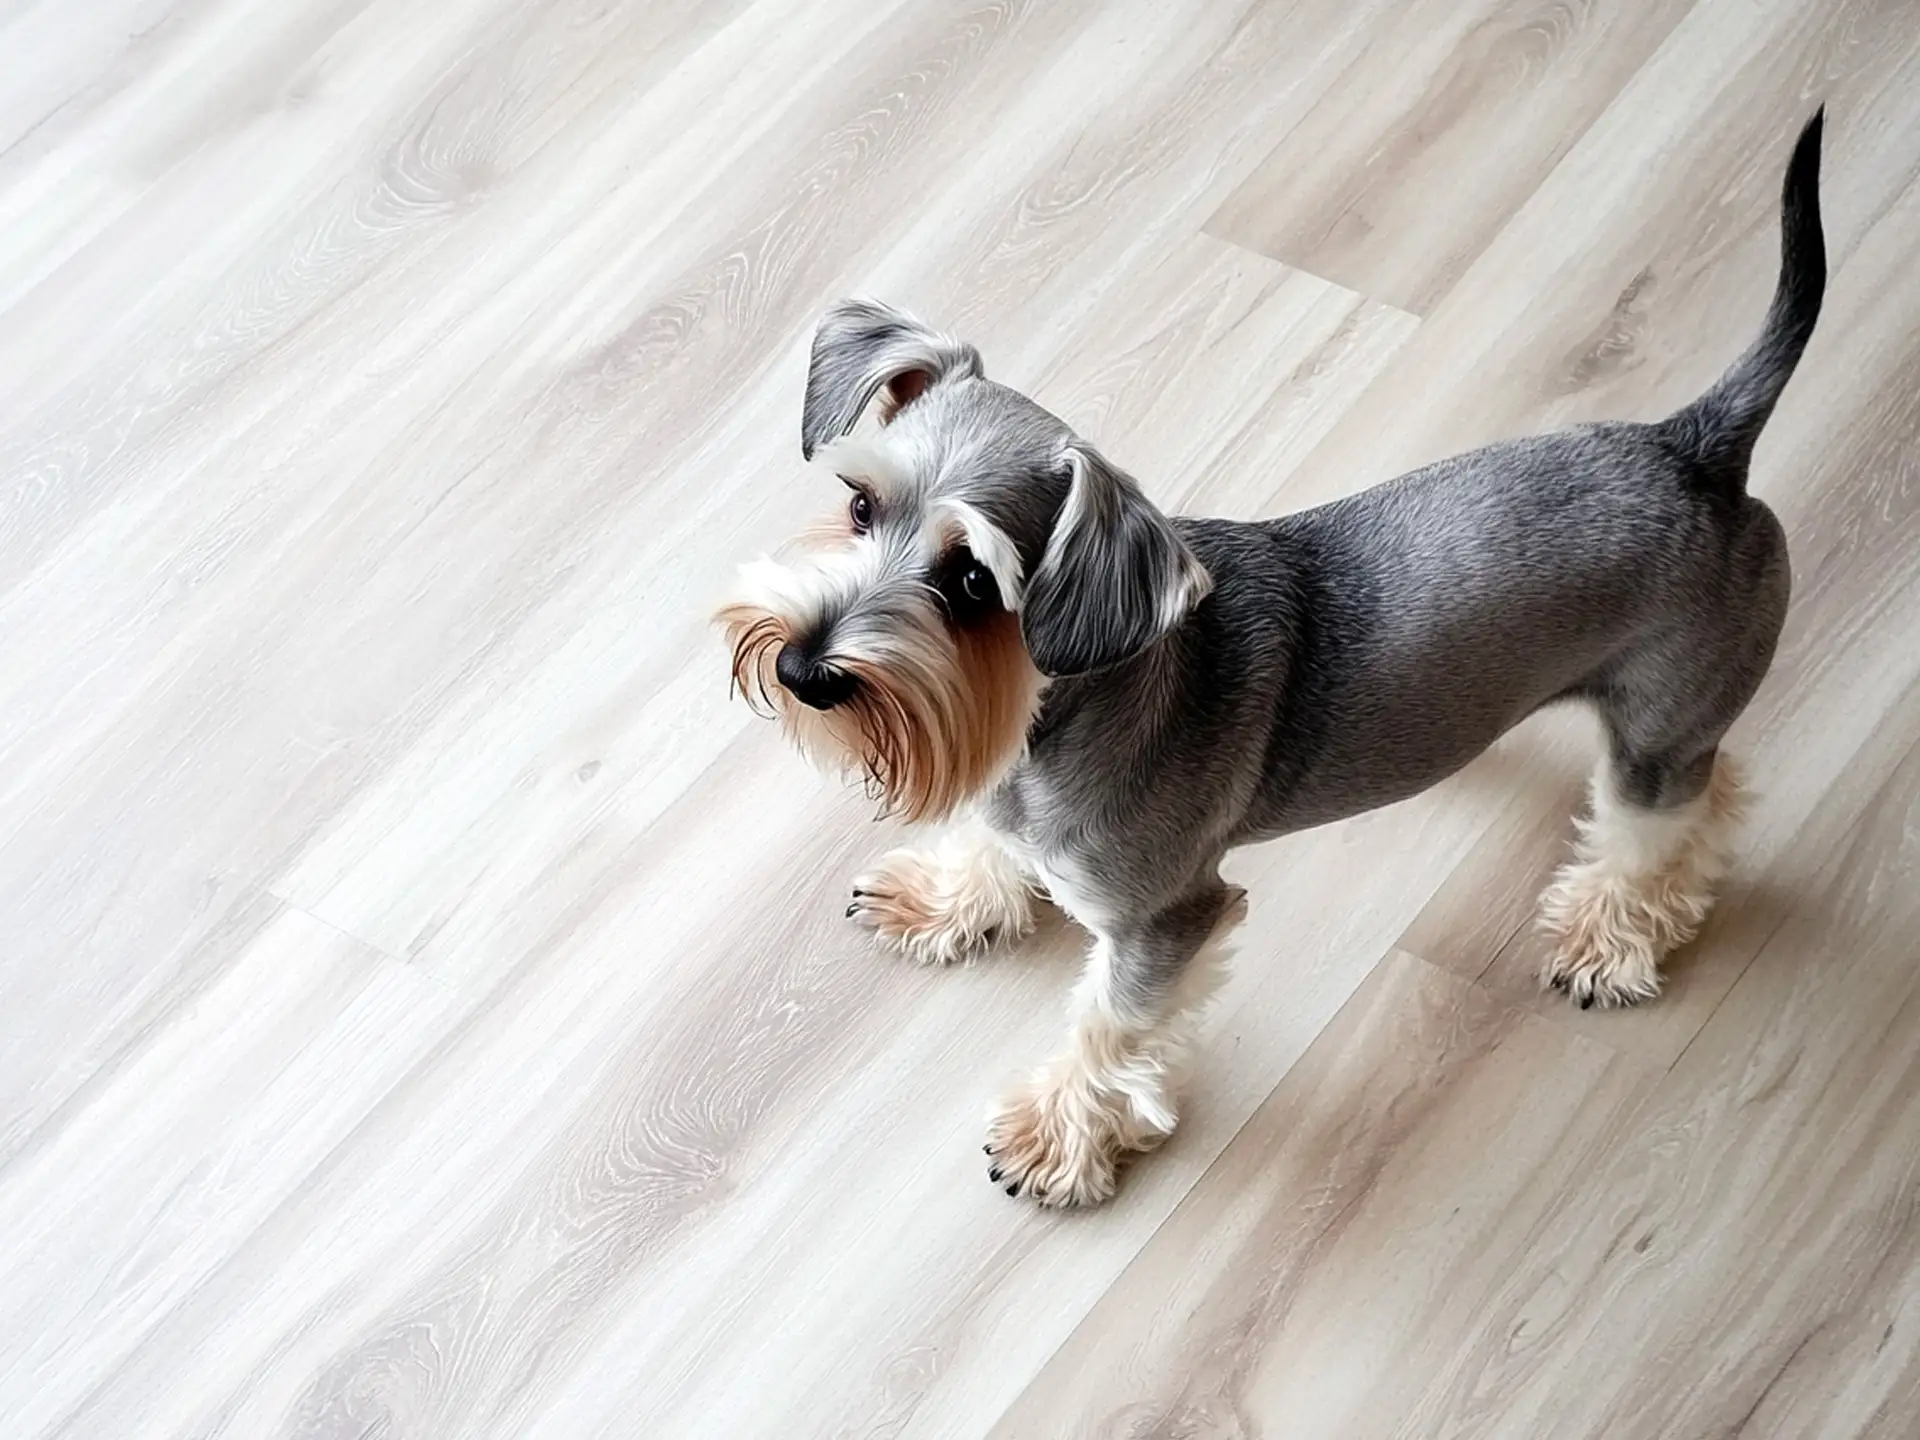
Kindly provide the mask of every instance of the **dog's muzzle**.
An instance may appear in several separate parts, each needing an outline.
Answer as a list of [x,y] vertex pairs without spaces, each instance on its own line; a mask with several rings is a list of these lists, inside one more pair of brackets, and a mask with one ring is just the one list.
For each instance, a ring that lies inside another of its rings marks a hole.
[[801,702],[817,710],[830,710],[851,698],[860,683],[854,675],[814,659],[796,644],[788,643],[782,647],[776,659],[775,672],[778,682]]

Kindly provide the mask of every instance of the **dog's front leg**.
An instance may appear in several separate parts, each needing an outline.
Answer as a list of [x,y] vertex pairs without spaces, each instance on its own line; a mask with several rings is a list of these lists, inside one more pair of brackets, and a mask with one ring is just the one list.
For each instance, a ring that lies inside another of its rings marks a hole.
[[949,829],[931,848],[894,850],[855,880],[847,916],[873,930],[908,957],[924,964],[950,964],[970,957],[997,941],[1017,939],[1032,929],[1036,883],[990,827],[975,819]]
[[1177,1091],[1201,1009],[1224,976],[1220,948],[1208,940],[1244,915],[1244,891],[1214,881],[1144,922],[1116,924],[1096,937],[1083,975],[1073,994],[1068,1047],[1003,1098],[989,1119],[990,1177],[1008,1191],[1050,1206],[1093,1205],[1112,1196],[1120,1164],[1131,1154],[1153,1150],[1172,1133],[1177,1121]]

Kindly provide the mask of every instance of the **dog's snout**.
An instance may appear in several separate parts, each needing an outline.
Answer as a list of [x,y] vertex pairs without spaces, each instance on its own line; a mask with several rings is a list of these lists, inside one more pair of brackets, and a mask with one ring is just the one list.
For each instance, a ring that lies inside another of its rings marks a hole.
[[782,647],[776,659],[775,674],[780,684],[806,705],[819,710],[831,709],[849,699],[858,685],[856,677],[845,671],[816,660],[797,644],[789,643]]

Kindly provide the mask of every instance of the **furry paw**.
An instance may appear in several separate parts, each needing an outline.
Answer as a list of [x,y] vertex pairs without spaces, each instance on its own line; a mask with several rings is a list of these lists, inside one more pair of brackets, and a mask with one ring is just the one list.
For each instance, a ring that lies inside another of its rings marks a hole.
[[1694,938],[1711,905],[1711,875],[1692,865],[1676,862],[1651,875],[1623,875],[1591,863],[1567,865],[1541,899],[1541,927],[1556,943],[1542,975],[1544,984],[1568,996],[1581,1008],[1624,1008],[1656,997],[1661,989],[1660,963],[1667,953]]
[[1542,976],[1544,984],[1570,997],[1581,1009],[1626,1007],[1654,998],[1661,990],[1660,963],[1669,952],[1693,939],[1711,909],[1717,884],[1726,871],[1730,832],[1738,817],[1740,787],[1736,770],[1723,754],[1718,759],[1707,790],[1697,800],[1670,812],[1637,811],[1612,796],[1604,771],[1596,777],[1592,815],[1580,821],[1574,860],[1562,867],[1541,899],[1539,923],[1555,944]]
[[1619,886],[1583,885],[1559,883],[1542,899],[1542,927],[1556,942],[1542,974],[1543,984],[1571,998],[1580,1008],[1624,1008],[1658,996],[1661,986],[1659,963],[1667,948],[1656,915]]
[[1170,1135],[1173,1119],[1169,1105],[1155,1119],[1144,1118],[1126,1094],[1100,1086],[1081,1064],[1068,1056],[1044,1068],[1006,1096],[989,1119],[986,1153],[990,1160],[989,1178],[1012,1196],[1024,1196],[1044,1206],[1060,1208],[1100,1204],[1113,1195],[1121,1166],[1133,1155],[1154,1149]]
[[847,916],[873,931],[911,959],[923,964],[946,965],[973,958],[998,940],[1019,938],[1032,927],[1033,895],[1026,881],[1001,854],[955,846],[928,851],[897,850],[882,858],[875,868],[855,880]]

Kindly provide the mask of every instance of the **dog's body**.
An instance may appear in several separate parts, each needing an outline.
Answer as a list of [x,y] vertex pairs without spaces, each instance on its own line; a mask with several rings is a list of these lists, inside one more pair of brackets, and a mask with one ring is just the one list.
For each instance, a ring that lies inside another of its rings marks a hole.
[[[1176,521],[1176,527],[1215,580],[1212,593],[1165,642],[1099,675],[1059,680],[1049,689],[1027,752],[987,802],[992,822],[1049,855],[1078,855],[1136,905],[1158,901],[1232,847],[1339,819],[1418,793],[1465,764],[1517,721],[1554,699],[1581,697],[1599,705],[1641,803],[1670,804],[1698,793],[1686,766],[1709,753],[1764,675],[1785,610],[1788,579],[1784,536],[1768,508],[1749,497],[1703,491],[1651,426],[1607,426],[1489,447],[1310,511],[1264,522]],[[1136,879],[1114,871],[1128,854],[1147,861]],[[1089,754],[1104,759],[1096,777],[1084,763]]]
[[[1775,518],[1744,490],[1751,449],[1812,330],[1824,288],[1816,116],[1799,143],[1786,180],[1781,279],[1760,340],[1706,396],[1659,424],[1608,424],[1489,446],[1317,509],[1269,521],[1169,520],[1050,414],[982,376],[975,352],[880,307],[851,303],[830,314],[816,339],[803,438],[855,487],[851,527],[806,569],[765,565],[753,577],[755,594],[728,612],[740,682],[773,700],[809,747],[839,746],[909,814],[942,814],[971,801],[977,818],[929,852],[896,852],[857,884],[850,913],[924,959],[951,960],[1026,926],[1036,883],[1096,936],[1068,1052],[1036,1076],[992,1121],[994,1179],[1053,1204],[1103,1199],[1124,1154],[1149,1148],[1173,1129],[1175,1073],[1208,971],[1192,962],[1239,899],[1217,872],[1229,848],[1349,816],[1419,792],[1465,764],[1514,723],[1556,699],[1592,703],[1610,739],[1580,848],[1544,901],[1545,919],[1560,941],[1548,979],[1583,1004],[1628,1004],[1657,992],[1659,958],[1698,929],[1722,867],[1735,787],[1716,747],[1767,671],[1788,601],[1787,543]],[[842,439],[878,394],[883,428],[863,440]]]

